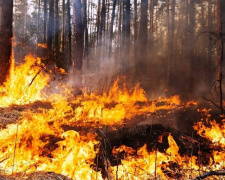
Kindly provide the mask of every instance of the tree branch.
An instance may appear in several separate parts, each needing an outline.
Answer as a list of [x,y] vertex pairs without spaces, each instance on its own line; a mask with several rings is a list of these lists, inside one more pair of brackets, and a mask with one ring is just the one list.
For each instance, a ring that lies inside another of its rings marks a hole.
[[216,107],[220,109],[221,109],[215,102],[209,99],[204,96],[203,97],[204,99],[210,102]]
[[216,175],[217,176],[224,176],[225,174],[225,170],[219,170],[217,171],[211,171],[204,174],[194,179],[195,180],[199,180],[204,179],[210,176]]

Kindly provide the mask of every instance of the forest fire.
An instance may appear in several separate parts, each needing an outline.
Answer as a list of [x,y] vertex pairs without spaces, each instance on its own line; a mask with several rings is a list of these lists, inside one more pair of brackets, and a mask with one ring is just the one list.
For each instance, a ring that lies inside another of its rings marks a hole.
[[[22,64],[19,66],[15,67],[15,62],[13,58],[12,62],[9,77],[2,87],[0,87],[0,107],[6,107],[12,104],[25,104],[33,102],[38,100],[42,100],[45,98],[41,95],[41,91],[47,84],[49,77],[48,75],[44,76],[42,72],[38,73],[41,68],[41,63],[40,58],[35,58],[30,55],[28,55],[25,59],[26,63]],[[37,73],[40,74],[36,77],[34,77]],[[39,82],[37,83],[33,83],[34,80]]]
[[0,5],[0,180],[7,180],[73,180],[144,180],[148,179],[161,180],[177,180],[225,179],[225,119],[224,72],[225,1],[215,0],[97,0],[1,0]]
[[[224,168],[224,125],[219,125],[214,121],[210,121],[210,116],[207,110],[202,110],[211,127],[205,126],[203,122],[198,122],[194,127],[200,135],[212,142],[212,146],[217,147],[208,158],[208,163],[202,164],[198,156],[192,155],[181,155],[180,148],[171,133],[167,132],[160,135],[157,142],[158,146],[154,146],[151,150],[146,144],[136,148],[123,145],[119,147],[109,148],[103,148],[103,143],[107,138],[107,132],[103,130],[107,127],[112,127],[112,132],[122,128],[133,121],[138,122],[147,117],[151,117],[162,112],[169,114],[176,110],[183,110],[191,106],[196,107],[197,103],[193,101],[182,103],[178,95],[173,96],[169,98],[163,97],[156,100],[151,100],[146,97],[144,90],[137,85],[132,90],[128,90],[125,84],[119,84],[119,79],[116,80],[108,92],[104,92],[101,94],[90,93],[92,94],[73,95],[70,90],[65,89],[64,94],[54,94],[48,95],[43,93],[51,76],[40,72],[40,61],[29,55],[26,59],[25,63],[17,67],[12,66],[10,75],[4,86],[1,87],[1,108],[13,108],[13,105],[21,106],[26,104],[26,108],[21,111],[17,120],[13,123],[8,125],[0,131],[0,165],[2,174],[15,176],[21,174],[28,175],[34,172],[52,172],[66,176],[73,179],[152,179],[156,178],[161,179],[191,179],[207,171],[214,169],[218,170]],[[50,104],[50,106],[33,108],[29,105],[36,101]],[[165,141],[169,142],[167,147],[162,151],[157,148]],[[98,130],[103,131],[106,137],[100,137]],[[117,163],[115,164],[110,163],[111,159],[116,159]],[[112,153],[112,157],[106,155],[108,150]]]

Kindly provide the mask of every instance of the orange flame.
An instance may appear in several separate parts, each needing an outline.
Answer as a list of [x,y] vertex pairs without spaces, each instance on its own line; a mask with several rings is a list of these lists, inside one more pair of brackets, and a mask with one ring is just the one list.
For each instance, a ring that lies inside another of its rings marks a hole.
[[4,86],[0,87],[0,107],[6,107],[12,104],[25,104],[33,102],[38,100],[42,100],[46,99],[42,96],[41,92],[47,85],[48,79],[49,81],[49,75],[44,75],[41,71],[36,77],[36,74],[40,71],[40,67],[41,63],[39,58],[37,58],[37,59],[30,55],[29,55],[25,57],[25,63],[17,67],[15,67],[15,63],[13,59],[12,63],[9,77],[7,80],[4,84]]

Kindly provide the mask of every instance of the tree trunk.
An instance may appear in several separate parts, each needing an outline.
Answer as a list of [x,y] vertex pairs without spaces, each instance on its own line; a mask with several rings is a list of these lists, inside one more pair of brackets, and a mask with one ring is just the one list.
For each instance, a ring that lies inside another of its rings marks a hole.
[[0,39],[0,55],[1,53],[0,60],[0,85],[2,85],[6,80],[9,73],[11,57],[12,49],[12,38],[13,34],[12,30],[13,14],[13,0],[2,0],[1,17],[1,26]]
[[189,84],[188,90],[189,92],[193,92],[195,85],[196,68],[195,63],[196,65],[195,48],[195,30],[196,26],[195,9],[195,0],[190,0],[189,9],[189,31],[188,42],[189,52],[187,52],[189,55],[189,60],[188,77],[189,81],[188,86]]
[[47,30],[47,0],[44,0],[44,43],[48,42],[47,41],[47,32],[46,34]]
[[[72,41],[71,37],[72,38],[71,23],[70,7],[70,0],[67,0],[67,27],[68,35],[67,33],[68,39],[68,50],[67,48],[68,52],[67,50],[68,56],[68,62],[67,64],[69,69],[72,65],[72,52],[71,54],[72,48]],[[81,9],[81,6],[80,7]]]
[[60,31],[59,22],[59,15],[58,2],[59,4],[58,0],[55,0],[55,47],[56,51],[59,51],[59,35]]
[[62,52],[64,55],[65,51],[65,36],[66,38],[65,33],[65,0],[63,0],[62,5]]
[[50,59],[53,58],[53,45],[54,29],[54,0],[50,0],[49,3],[49,13],[48,28],[48,35],[47,40],[48,38],[47,42],[48,50],[49,54],[48,54]]
[[111,18],[110,31],[110,47],[109,52],[111,56],[112,51],[112,47],[113,35],[113,26],[114,28],[113,24],[114,26],[115,13],[116,5],[118,0],[113,0],[113,6]]
[[38,0],[38,15],[37,19],[38,17],[37,22],[37,45],[40,41],[40,4],[41,0]]
[[75,69],[79,71],[83,70],[82,69],[83,61],[83,26],[82,21],[81,4],[81,0],[75,0],[74,5],[75,14],[74,18],[74,31],[75,31],[74,35],[75,55]]
[[124,54],[125,52],[124,59],[123,70],[124,70],[130,67],[130,21],[131,17],[130,12],[130,0],[125,0],[124,3],[125,3],[124,20],[125,20],[124,25],[124,33],[123,35],[125,36],[123,38],[124,42],[123,44],[125,48]]
[[89,65],[88,52],[88,34],[87,19],[87,0],[83,0],[83,6],[82,4],[83,10],[83,20],[84,36],[85,36],[84,41],[84,50],[85,48],[84,53],[84,58],[86,59],[87,63],[87,69],[89,69]]
[[138,43],[137,39],[138,35],[137,22],[137,0],[134,0],[133,4],[134,2],[134,20],[133,18],[134,23],[133,21],[134,27],[133,26],[134,30],[134,44],[133,48],[135,49],[133,49],[134,53],[134,60],[136,63],[137,59],[137,53]]
[[138,57],[136,61],[136,72],[138,77],[140,77],[144,88],[148,88],[146,87],[148,86],[145,78],[147,78],[148,74],[147,49],[148,42],[147,25],[147,20],[148,12],[147,14],[148,8],[148,0],[141,0],[141,17],[140,22],[139,39],[138,46],[139,48],[138,53]]
[[223,91],[222,87],[223,77],[222,69],[223,63],[223,45],[222,28],[222,23],[221,19],[222,15],[221,10],[222,8],[221,4],[221,0],[216,0],[217,10],[217,52],[216,50],[217,54],[217,82],[219,93],[219,106],[221,111],[221,115],[224,111],[223,104]]

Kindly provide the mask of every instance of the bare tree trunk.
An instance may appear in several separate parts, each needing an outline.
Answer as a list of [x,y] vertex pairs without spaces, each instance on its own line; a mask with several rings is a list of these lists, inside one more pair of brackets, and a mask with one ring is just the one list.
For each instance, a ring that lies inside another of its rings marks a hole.
[[134,27],[134,47],[133,45],[134,50],[133,48],[134,54],[134,62],[138,61],[137,60],[137,53],[138,43],[137,39],[138,35],[137,22],[137,0],[134,0],[133,5],[134,3],[134,17],[133,21],[135,22],[133,22],[134,26],[133,29]]
[[148,18],[147,20],[148,12],[148,0],[141,0],[141,11],[140,28],[139,32],[138,53],[138,58],[136,61],[136,68],[137,77],[138,75],[141,79],[144,88],[148,88],[146,87],[148,86],[146,81],[145,78],[148,78],[148,71],[147,52],[148,38],[147,30],[148,30],[147,26],[148,22],[147,24]]
[[87,21],[87,0],[83,0],[83,6],[82,4],[83,10],[83,20],[84,36],[85,36],[84,41],[84,58],[86,59],[87,63],[87,69],[89,69],[89,65],[88,52],[88,29],[87,24],[88,26]]
[[82,6],[81,4],[81,0],[75,0],[74,5],[75,14],[74,19],[75,17],[74,21],[75,25],[74,30],[75,30],[74,37],[75,43],[74,41],[75,49],[75,69],[79,71],[83,70],[82,69],[83,61],[83,30],[82,17],[81,10]]
[[58,4],[59,6],[58,2],[59,4],[58,0],[55,0],[55,48],[58,52],[59,50],[59,35],[60,31],[59,22],[59,8]]
[[112,52],[112,48],[113,34],[113,28],[115,16],[115,12],[116,6],[118,0],[113,0],[113,6],[111,18],[110,31],[110,47],[109,52],[110,56]]
[[38,17],[37,22],[37,43],[41,42],[40,41],[40,1],[42,0],[38,0],[38,15],[37,19]]
[[1,21],[0,43],[0,55],[1,53],[0,60],[0,85],[2,85],[6,80],[9,73],[11,57],[12,49],[12,38],[13,34],[12,30],[13,14],[13,0],[2,0],[1,17]]
[[49,57],[50,59],[53,58],[53,45],[54,29],[54,0],[50,0],[49,3],[49,14],[48,29],[48,37],[47,44],[49,53]]
[[125,20],[124,25],[124,36],[123,38],[124,42],[123,44],[125,48],[125,54],[124,59],[123,70],[124,70],[130,67],[130,21],[131,17],[130,12],[130,0],[126,0],[124,1],[125,5],[124,20]]
[[63,0],[62,5],[62,52],[64,55],[65,51],[65,36],[66,38],[65,33],[65,0]]
[[48,42],[47,41],[47,32],[46,34],[47,30],[47,0],[44,0],[44,43]]
[[221,0],[216,0],[217,10],[217,80],[219,92],[219,106],[221,111],[221,115],[224,111],[223,104],[223,88],[222,90],[223,74],[222,70],[223,62],[223,45],[222,30],[221,11]]
[[67,50],[68,54],[68,64],[67,62],[68,67],[71,67],[72,63],[72,56],[71,52],[72,48],[72,42],[71,37],[72,39],[71,23],[70,7],[70,0],[67,0],[67,27],[68,35],[67,33],[68,39],[68,50],[67,48],[68,52]]

